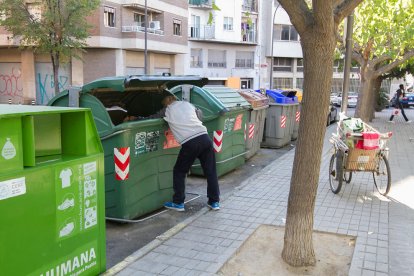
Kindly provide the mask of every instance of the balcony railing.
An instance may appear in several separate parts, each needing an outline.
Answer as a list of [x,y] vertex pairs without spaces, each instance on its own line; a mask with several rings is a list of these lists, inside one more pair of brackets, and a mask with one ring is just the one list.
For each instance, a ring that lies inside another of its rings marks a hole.
[[[145,32],[145,27],[133,25],[134,26],[122,26],[122,32]],[[147,28],[147,33],[149,33],[159,35],[164,35],[164,31],[159,29]]]
[[212,7],[213,0],[189,0],[189,3],[190,7],[196,8],[207,9],[211,9]]
[[241,41],[243,42],[250,43],[255,43],[257,42],[256,33],[255,31],[246,31],[248,32],[242,31],[241,37]]
[[193,39],[206,40],[215,39],[215,26],[213,25],[196,26],[198,25],[194,26],[189,26],[189,30],[188,34],[189,38]]

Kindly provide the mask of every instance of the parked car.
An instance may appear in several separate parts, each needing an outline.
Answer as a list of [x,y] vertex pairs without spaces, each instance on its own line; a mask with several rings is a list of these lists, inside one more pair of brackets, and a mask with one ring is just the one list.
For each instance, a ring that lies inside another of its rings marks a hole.
[[337,121],[338,119],[338,111],[336,107],[331,103],[329,107],[329,109],[327,117],[327,126],[328,126],[332,123]]
[[330,103],[334,105],[337,105],[338,97],[338,95],[341,95],[337,93],[331,93],[330,98]]
[[[414,93],[406,93],[405,96],[400,99],[401,105],[402,103],[403,108],[407,108],[411,106],[414,106]],[[395,94],[390,101],[390,106],[393,107],[397,107],[396,96],[396,94]]]
[[401,102],[404,108],[408,108],[409,107],[414,106],[414,93],[406,93],[404,97],[402,98]]
[[[356,92],[348,92],[348,102],[347,106],[350,107],[356,107],[357,103],[358,95]],[[337,100],[337,106],[341,106],[342,104],[342,94],[339,94]]]

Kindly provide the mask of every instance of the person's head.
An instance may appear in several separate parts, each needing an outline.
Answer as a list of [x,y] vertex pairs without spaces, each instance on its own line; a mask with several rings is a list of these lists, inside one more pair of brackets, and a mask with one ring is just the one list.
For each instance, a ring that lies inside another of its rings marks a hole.
[[404,89],[404,85],[402,83],[401,85],[400,83],[399,88],[403,90]]
[[164,97],[161,103],[162,103],[163,106],[166,107],[172,103],[176,101],[176,100],[175,96],[171,95],[167,95],[169,96]]

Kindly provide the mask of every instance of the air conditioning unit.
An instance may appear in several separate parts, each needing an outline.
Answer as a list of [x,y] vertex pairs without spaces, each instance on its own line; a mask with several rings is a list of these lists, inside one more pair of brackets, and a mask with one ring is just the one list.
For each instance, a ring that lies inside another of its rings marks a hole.
[[149,24],[149,28],[156,30],[159,30],[160,28],[160,21],[150,21]]

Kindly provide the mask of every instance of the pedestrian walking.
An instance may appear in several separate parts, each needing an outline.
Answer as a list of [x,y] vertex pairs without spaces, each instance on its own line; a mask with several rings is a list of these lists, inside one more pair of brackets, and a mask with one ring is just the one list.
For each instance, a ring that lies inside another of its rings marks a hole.
[[[404,111],[404,109],[400,101],[400,97],[401,99],[405,94],[404,85],[402,84],[400,84],[399,88],[396,92],[396,100],[395,98],[396,104],[397,106],[404,118],[407,123],[411,123],[411,120],[408,119]],[[393,119],[396,114],[393,112],[390,117],[389,120],[389,122],[393,122]]]
[[200,120],[197,115],[196,109],[191,103],[184,101],[177,101],[173,95],[165,97],[162,101],[162,105],[166,108],[164,120],[168,123],[174,137],[181,146],[173,171],[173,185],[174,193],[172,201],[164,203],[164,207],[178,211],[184,211],[185,189],[185,178],[196,158],[199,158],[204,174],[207,179],[207,194],[208,200],[207,204],[210,209],[215,210],[220,210],[219,199],[220,194],[216,168],[215,154],[212,141],[208,135],[207,130]]

